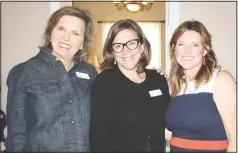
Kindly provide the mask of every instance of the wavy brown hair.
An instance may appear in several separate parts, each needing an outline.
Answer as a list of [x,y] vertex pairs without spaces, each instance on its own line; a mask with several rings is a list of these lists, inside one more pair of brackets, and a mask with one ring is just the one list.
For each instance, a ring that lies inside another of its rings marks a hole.
[[115,38],[119,32],[126,29],[130,29],[136,32],[137,35],[139,40],[140,40],[140,43],[144,45],[144,50],[142,54],[142,56],[138,62],[138,67],[137,72],[140,73],[144,72],[145,67],[148,66],[149,63],[151,58],[151,46],[149,42],[143,32],[139,25],[134,21],[130,19],[125,19],[127,20],[120,20],[113,24],[109,31],[104,44],[103,53],[103,61],[100,65],[101,70],[112,69],[118,68],[116,64],[114,64],[114,59],[112,53],[112,44]]
[[181,89],[181,83],[184,83],[185,81],[183,68],[180,66],[176,60],[175,55],[175,48],[177,41],[179,38],[185,31],[190,30],[195,31],[199,33],[201,37],[202,43],[204,49],[207,50],[207,53],[204,58],[205,58],[205,62],[201,67],[197,73],[194,79],[195,79],[195,86],[196,88],[200,86],[201,84],[206,83],[211,79],[213,70],[216,68],[220,68],[217,61],[216,56],[212,48],[212,44],[211,35],[206,28],[201,22],[194,20],[190,20],[192,21],[186,21],[179,25],[178,27],[173,34],[169,44],[170,46],[170,52],[171,66],[169,78],[169,82],[171,89],[171,97],[173,97],[177,96]]
[[80,61],[85,62],[88,60],[90,49],[90,45],[92,41],[93,27],[92,17],[90,13],[86,10],[82,10],[78,8],[69,6],[65,6],[67,7],[63,7],[53,13],[49,19],[47,23],[47,25],[44,32],[43,41],[43,46],[42,44],[41,48],[51,48],[52,50],[52,46],[50,42],[52,32],[54,28],[60,19],[62,17],[66,15],[71,16],[73,16],[83,20],[85,23],[84,40],[83,49],[78,51],[75,55],[74,58],[75,61]]

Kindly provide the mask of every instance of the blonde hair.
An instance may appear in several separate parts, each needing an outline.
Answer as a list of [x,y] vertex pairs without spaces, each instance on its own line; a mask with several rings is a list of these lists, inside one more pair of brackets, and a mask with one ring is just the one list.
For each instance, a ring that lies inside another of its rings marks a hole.
[[195,88],[199,87],[202,83],[206,83],[211,79],[213,70],[216,68],[220,68],[217,61],[216,56],[212,48],[211,40],[211,36],[204,25],[200,22],[195,20],[190,20],[192,21],[186,21],[179,25],[178,27],[173,34],[169,44],[170,46],[170,53],[171,67],[170,71],[169,82],[171,89],[171,97],[173,97],[177,96],[181,89],[181,83],[185,82],[183,69],[178,63],[176,60],[174,51],[177,41],[182,34],[186,31],[188,30],[192,30],[198,32],[201,36],[203,48],[207,50],[208,51],[204,58],[205,58],[205,62],[199,70],[194,79],[195,81]]

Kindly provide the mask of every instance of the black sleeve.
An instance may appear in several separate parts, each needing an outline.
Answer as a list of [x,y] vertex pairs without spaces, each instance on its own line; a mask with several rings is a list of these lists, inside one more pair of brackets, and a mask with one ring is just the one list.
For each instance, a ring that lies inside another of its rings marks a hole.
[[112,96],[110,87],[108,81],[111,82],[105,78],[101,76],[100,76],[98,77],[97,77],[92,86],[91,101],[91,114],[90,133],[90,142],[91,152],[104,152],[105,150],[105,141],[105,137],[107,129],[106,129],[109,118],[108,113],[109,115],[110,108],[110,104],[112,101]]
[[20,68],[18,67],[14,67],[9,73],[7,80],[8,91],[7,96],[7,126],[8,132],[6,142],[6,151],[9,152],[22,152],[26,142],[27,138],[27,119],[26,110],[27,112],[26,103],[26,93],[24,90],[24,82],[22,77],[21,76],[22,72]]
[[170,103],[171,95],[170,94],[168,82],[166,78],[164,77],[166,76],[162,76],[164,83],[165,90],[166,94],[167,97],[168,95],[169,101]]
[[163,85],[164,89],[164,93],[167,100],[167,109],[170,103],[171,97],[170,93],[167,78],[166,80],[165,76],[161,76],[162,78]]

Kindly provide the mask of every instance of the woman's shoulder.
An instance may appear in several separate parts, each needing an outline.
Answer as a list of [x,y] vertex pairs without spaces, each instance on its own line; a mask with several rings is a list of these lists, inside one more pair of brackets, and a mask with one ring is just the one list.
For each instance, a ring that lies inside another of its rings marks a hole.
[[109,69],[105,70],[101,72],[98,74],[97,78],[104,79],[112,79],[110,78],[114,79],[111,77],[114,77],[118,75],[118,71],[114,69]]
[[150,78],[154,80],[158,80],[164,82],[168,83],[167,82],[167,80],[165,76],[166,75],[161,75],[161,74],[157,72],[157,70],[150,69],[146,69],[146,73],[148,76]]
[[96,78],[93,83],[93,87],[98,87],[96,86],[100,87],[103,86],[104,88],[109,87],[110,87],[118,80],[117,78],[118,76],[116,70],[110,69],[106,70],[105,70],[100,73],[96,76]]
[[230,72],[226,70],[219,70],[217,73],[217,75],[215,81],[216,84],[222,84],[225,83],[223,84],[231,83],[231,84],[236,82],[234,78]]
[[22,63],[17,64],[11,68],[8,75],[10,76],[15,75],[21,76],[19,75],[23,74],[24,70],[25,72],[26,66],[26,62],[22,62]]
[[84,73],[88,73],[95,78],[97,74],[97,72],[94,66],[86,62],[74,62],[72,63],[76,66],[76,70],[81,71]]
[[20,63],[16,65],[11,68],[8,74],[6,84],[7,82],[7,86],[12,85],[17,83],[15,82],[20,82],[18,81],[22,82],[24,77],[25,72],[27,72],[26,66],[26,62],[22,62],[24,63]]
[[158,72],[156,71],[158,70],[145,70],[148,72],[146,72],[148,76],[148,80],[150,85],[155,87],[159,87],[161,89],[166,93],[169,93],[169,89],[168,82],[165,76],[166,75],[162,75]]

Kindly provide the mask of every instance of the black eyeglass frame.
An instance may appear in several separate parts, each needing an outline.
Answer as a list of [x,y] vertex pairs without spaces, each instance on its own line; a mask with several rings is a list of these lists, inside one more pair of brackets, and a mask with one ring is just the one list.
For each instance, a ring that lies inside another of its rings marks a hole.
[[[116,51],[112,48],[114,47],[111,47],[111,50],[117,53],[119,53],[123,51],[124,50],[124,46],[125,46],[130,50],[136,50],[134,49],[138,48],[140,41],[140,39],[133,39],[131,40],[130,40],[125,43],[113,43],[112,46],[114,45],[119,44],[123,46],[121,51],[119,52]],[[127,44],[132,41],[136,41],[137,42],[137,46],[134,48],[133,49],[129,48]]]

